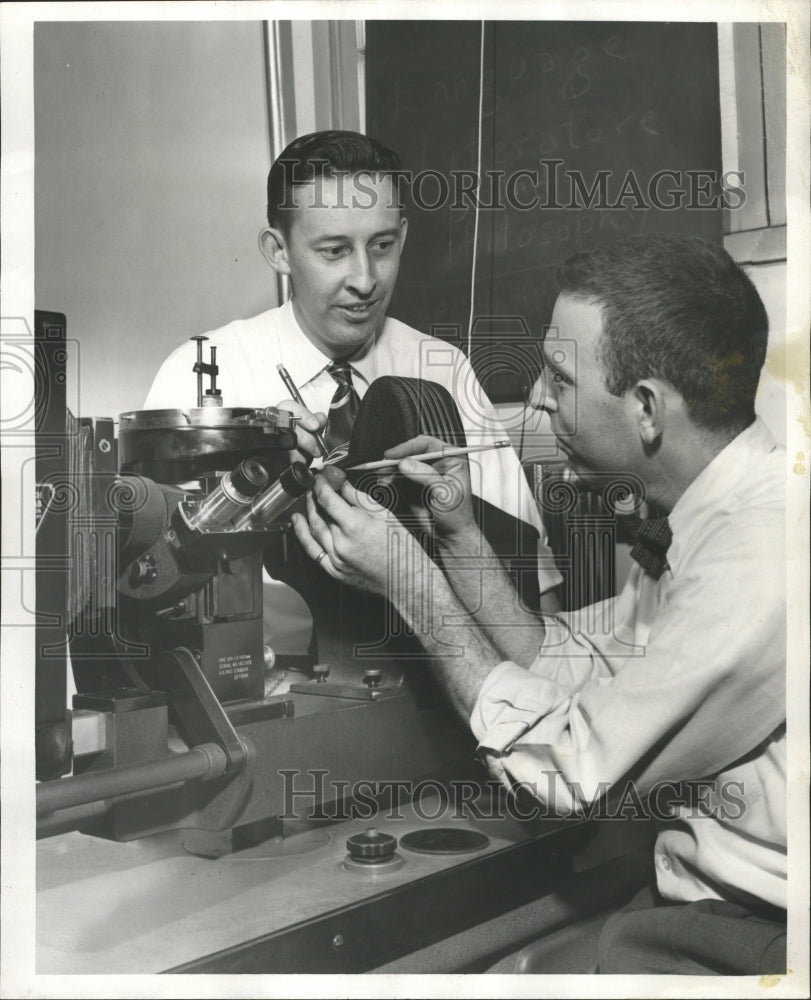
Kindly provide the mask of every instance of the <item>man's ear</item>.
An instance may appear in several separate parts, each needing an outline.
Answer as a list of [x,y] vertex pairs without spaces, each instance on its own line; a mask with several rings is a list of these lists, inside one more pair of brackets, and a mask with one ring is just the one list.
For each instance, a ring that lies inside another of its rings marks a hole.
[[400,252],[402,252],[405,242],[408,229],[408,220],[403,216],[400,223],[400,234],[399,238],[400,246]]
[[269,265],[279,274],[290,275],[290,267],[288,259],[286,240],[280,229],[266,227],[259,233],[259,248]]
[[630,392],[636,409],[636,414],[640,437],[645,445],[650,446],[654,444],[663,433],[666,419],[668,394],[666,386],[658,379],[645,379],[639,381]]

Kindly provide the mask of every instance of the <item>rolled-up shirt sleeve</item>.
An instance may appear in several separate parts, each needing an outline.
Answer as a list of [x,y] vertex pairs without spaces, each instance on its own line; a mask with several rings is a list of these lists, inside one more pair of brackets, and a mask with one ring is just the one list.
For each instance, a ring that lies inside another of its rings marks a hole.
[[528,671],[510,662],[500,664],[484,679],[469,721],[490,770],[508,786],[528,785],[541,800],[553,794],[557,811],[575,809],[607,792],[620,778],[632,779],[643,796],[657,780],[683,780],[716,774],[768,736],[785,716],[785,612],[782,522],[776,521],[734,525],[702,541],[700,552],[665,583],[645,646],[630,655],[619,655],[623,645],[605,637],[605,626],[584,635],[569,627],[563,617],[554,619],[538,656]]
[[563,616],[545,617],[546,637],[544,648],[528,670],[508,661],[499,664],[486,678],[480,690],[470,718],[471,728],[482,749],[503,753],[510,750],[520,736],[569,704],[573,695],[589,680],[610,676],[610,667],[588,640],[573,633]]
[[[540,778],[545,777],[548,789],[549,775],[555,772],[552,755],[545,751],[544,744],[553,745],[562,738],[577,709],[576,694],[587,682],[606,683],[611,675],[609,665],[587,639],[572,632],[563,615],[545,620],[548,649],[545,655],[543,650],[528,670],[510,661],[501,662],[484,680],[470,718],[471,729],[479,743],[479,751],[495,776],[510,787],[520,784],[528,787],[539,798],[552,799],[566,808],[577,808],[564,786],[555,793],[544,796],[540,790]],[[528,755],[521,741],[526,736],[531,748]],[[518,765],[515,773],[510,769],[515,761]]]

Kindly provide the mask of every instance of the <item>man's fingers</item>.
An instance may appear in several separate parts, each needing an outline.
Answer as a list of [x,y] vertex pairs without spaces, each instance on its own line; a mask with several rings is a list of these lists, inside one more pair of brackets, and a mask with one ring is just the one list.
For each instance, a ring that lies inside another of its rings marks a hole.
[[351,515],[351,507],[332,487],[323,476],[318,475],[312,493],[308,495],[308,499],[314,495],[315,501],[319,507],[327,514],[331,521],[340,526],[346,523],[347,515]]
[[293,513],[292,518],[293,529],[306,554],[317,563],[331,576],[339,579],[339,574],[330,555],[329,551],[322,546],[313,535],[305,518],[300,513]]
[[463,474],[467,464],[467,456],[450,456],[446,458],[432,460],[430,464],[419,462],[420,455],[430,452],[441,452],[452,447],[448,443],[427,435],[421,435],[384,452],[386,457],[400,459],[398,471],[402,474],[421,483],[429,473],[444,475],[452,474],[458,476]]
[[297,446],[296,456],[303,456],[302,460],[306,461],[320,456],[321,452],[312,433],[323,427],[326,423],[327,417],[321,412],[312,412],[293,400],[285,399],[278,404],[276,408],[290,411],[297,420],[295,431]]
[[308,493],[306,498],[307,514],[307,518],[310,530],[312,534],[318,543],[320,548],[327,550],[330,554],[333,550],[332,537],[330,527],[321,515],[312,493]]
[[306,554],[313,559],[317,558],[323,550],[323,546],[315,539],[311,531],[306,518],[302,514],[294,513],[292,516],[292,522],[294,531]]
[[424,489],[434,484],[440,484],[444,482],[444,475],[427,463],[421,463],[413,459],[404,459],[399,463],[398,468],[399,472],[406,478]]
[[421,435],[388,449],[384,453],[384,457],[389,458],[401,458],[431,451],[439,451],[445,448],[450,447],[447,443],[428,435]]
[[388,511],[386,507],[377,502],[371,495],[355,488],[346,480],[341,487],[341,495],[348,504],[353,507],[373,515],[387,515]]
[[294,400],[286,399],[277,404],[277,408],[291,412],[298,422],[298,426],[309,432],[318,430],[325,425],[327,419],[325,414],[321,412],[312,412]]
[[455,457],[431,463],[419,462],[417,458],[410,458],[401,460],[398,466],[398,471],[405,477],[419,485],[427,486],[433,484],[442,485],[446,488],[449,484],[456,488],[464,488],[464,483],[469,479],[465,457]]

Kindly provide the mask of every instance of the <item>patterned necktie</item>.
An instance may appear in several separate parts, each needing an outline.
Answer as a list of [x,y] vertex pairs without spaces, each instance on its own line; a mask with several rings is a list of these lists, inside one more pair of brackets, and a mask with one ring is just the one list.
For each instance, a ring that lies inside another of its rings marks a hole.
[[350,365],[346,362],[335,362],[328,366],[327,371],[338,385],[332,398],[324,438],[329,453],[326,461],[333,462],[338,461],[346,455],[355,419],[360,403],[360,399],[353,385]]
[[641,523],[631,555],[653,579],[658,580],[661,576],[667,564],[666,554],[672,540],[672,533],[667,517],[645,519]]

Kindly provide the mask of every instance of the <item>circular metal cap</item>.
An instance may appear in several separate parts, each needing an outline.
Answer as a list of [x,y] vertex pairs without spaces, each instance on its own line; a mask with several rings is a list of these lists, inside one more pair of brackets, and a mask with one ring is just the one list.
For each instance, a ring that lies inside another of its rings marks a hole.
[[490,841],[486,835],[476,831],[465,829],[439,828],[433,829],[429,828],[413,831],[404,835],[400,840],[401,847],[416,853],[442,855],[447,854],[470,853],[483,849],[489,845]]

